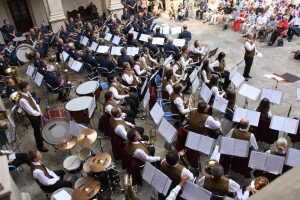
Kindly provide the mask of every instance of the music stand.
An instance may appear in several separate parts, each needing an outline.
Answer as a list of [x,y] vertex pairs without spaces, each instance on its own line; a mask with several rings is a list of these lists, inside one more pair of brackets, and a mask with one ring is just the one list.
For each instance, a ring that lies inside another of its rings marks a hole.
[[213,50],[208,53],[208,58],[210,58],[216,54],[218,50],[218,46],[217,48]]

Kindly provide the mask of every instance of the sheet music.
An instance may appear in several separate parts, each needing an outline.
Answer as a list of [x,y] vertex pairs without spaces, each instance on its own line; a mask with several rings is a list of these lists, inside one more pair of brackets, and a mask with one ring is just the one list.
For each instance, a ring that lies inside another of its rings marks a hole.
[[219,146],[217,145],[215,145],[215,147],[211,156],[210,155],[210,160],[215,160],[219,162],[220,158],[221,153],[220,155],[219,150]]
[[162,118],[161,122],[158,128],[158,132],[163,136],[168,143],[172,143],[175,137],[177,131],[175,127],[164,118]]
[[80,71],[82,66],[83,66],[83,63],[80,62],[75,60],[74,61],[71,66],[70,68],[77,72],[79,72]]
[[149,88],[145,94],[143,101],[143,106],[145,110],[146,108],[149,104],[150,98],[150,93]]
[[142,95],[148,83],[148,78],[145,79],[147,80],[145,80],[141,89],[140,95]]
[[247,119],[249,120],[249,124],[253,126],[258,126],[259,121],[260,117],[260,115],[261,113],[256,111],[248,110],[247,115]]
[[99,44],[93,41],[90,48],[93,49],[91,50],[95,52],[97,49],[98,45]]
[[246,117],[247,115],[247,109],[242,108],[240,107],[236,107],[234,111],[233,120],[235,122],[240,122],[241,119]]
[[297,132],[298,127],[299,123],[299,120],[295,119],[289,118],[273,115],[271,120],[270,127],[271,129],[281,131],[292,134],[296,134]]
[[181,195],[181,197],[187,200],[210,200],[212,195],[212,193],[196,184],[191,182],[192,181],[187,181],[183,189],[183,191]]
[[139,48],[137,47],[127,47],[127,55],[132,56],[136,56],[134,55],[139,54]]
[[270,127],[271,129],[280,131],[283,130],[284,122],[285,117],[284,117],[273,115],[271,120]]
[[229,155],[233,155],[234,153],[234,140],[233,138],[225,137],[221,137],[220,144],[220,153],[222,154]]
[[198,77],[196,77],[192,83],[192,93],[194,94],[197,90],[200,84],[200,81]]
[[234,110],[233,121],[236,122],[241,122],[239,121],[243,118],[247,118],[249,120],[249,124],[253,126],[258,126],[259,121],[260,117],[260,112],[249,110],[239,107],[238,107]]
[[56,194],[54,195],[53,196],[55,200],[71,200],[72,198],[70,194],[63,189],[64,190],[62,190]]
[[164,45],[165,38],[155,37],[153,37],[152,45],[153,44],[160,45]]
[[172,27],[171,30],[171,34],[178,34],[182,32],[182,29],[179,25],[179,27]]
[[161,120],[165,114],[161,106],[156,102],[152,109],[151,108],[150,114],[156,125],[158,125]]
[[196,78],[200,68],[200,66],[198,70],[197,66],[189,76],[191,82],[193,82],[195,78]]
[[121,49],[124,47],[120,47],[112,46],[111,51],[111,55],[116,55],[120,56],[121,54]]
[[136,39],[137,39],[139,33],[133,30],[131,30],[128,32],[133,34],[133,38]]
[[264,170],[265,164],[267,160],[267,154],[262,152],[255,151],[251,151],[250,157],[249,161],[248,166],[253,169]]
[[44,76],[38,72],[37,71],[34,81],[38,86],[41,86]]
[[227,112],[226,111],[227,106],[228,104],[228,100],[224,98],[217,96],[216,96],[214,100],[212,108],[218,110],[223,113]]
[[89,38],[88,38],[85,36],[83,36],[80,42],[82,44],[85,46],[87,46],[88,41],[89,43]]
[[113,44],[118,45],[119,45],[119,44],[121,40],[121,38],[119,36],[115,35],[114,36],[112,42]]
[[145,165],[143,169],[142,176],[143,178],[147,183],[151,185],[152,180],[154,176],[156,170],[157,170],[153,165],[148,162],[145,162]]
[[200,91],[200,95],[203,100],[207,103],[208,103],[211,97],[212,93],[212,92],[207,86],[205,83],[203,83],[201,88]]
[[256,101],[261,92],[261,90],[253,86],[249,85],[245,83],[243,83],[239,91],[239,95],[240,94],[252,100]]
[[68,59],[69,55],[67,52],[63,51],[62,54],[64,62]]
[[151,36],[146,34],[141,34],[139,38],[139,40],[144,42],[148,42],[148,38]]
[[185,45],[185,40],[183,39],[174,39],[173,41],[173,45],[177,46],[182,47]]
[[90,107],[89,105],[88,110],[89,118],[91,118],[93,114],[96,107],[96,100],[94,95],[92,102],[91,100],[91,102]]
[[234,155],[240,157],[246,157],[248,156],[249,146],[249,141],[242,140],[236,139],[235,140],[235,144],[234,144],[235,146],[234,151]]
[[172,183],[172,180],[168,178],[164,187],[164,189],[162,193],[165,195],[167,195],[167,194]]
[[111,33],[106,33],[106,34],[104,38],[106,41],[110,41],[113,36]]
[[297,88],[297,100],[300,101],[300,88]]
[[204,153],[204,154],[209,155],[211,154],[214,146],[215,141],[214,139],[207,136],[201,135],[200,142],[197,149],[199,150],[197,151]]
[[82,131],[88,128],[88,127],[85,126],[81,124],[77,123],[73,121],[70,121],[70,133],[68,133],[66,138],[71,135],[72,136],[78,137],[78,136],[80,133]]
[[300,165],[300,150],[292,148],[289,148],[288,151],[286,160],[285,164],[286,162],[286,165],[293,167]]
[[162,33],[166,35],[170,34],[170,28],[172,27],[168,26],[164,26],[162,29]]
[[283,156],[281,156],[269,154],[267,156],[267,160],[266,162],[264,171],[266,171],[273,174],[277,175],[282,173],[283,165],[284,165],[285,157]]
[[97,53],[104,53],[109,52],[109,48],[111,48],[109,46],[105,46],[99,45],[97,49]]
[[197,151],[198,149],[199,144],[200,142],[200,138],[201,138],[200,134],[190,131],[188,131],[188,134],[186,139],[185,146],[189,148]]
[[74,60],[71,56],[68,62],[68,67],[70,67],[71,68],[74,62]]
[[235,74],[238,70],[238,66],[233,66],[235,67],[231,68],[229,72],[230,72],[229,77],[230,81],[232,79]]
[[159,193],[163,193],[163,191],[167,190],[165,189],[167,182],[168,178],[169,179],[165,174],[158,170],[156,170],[152,180],[152,184],[151,184]]
[[270,99],[268,100],[272,103],[278,104],[282,104],[281,103],[283,99],[284,93],[280,91],[276,90],[269,89],[263,88],[262,87],[261,97],[260,99],[262,100],[264,98]]
[[171,54],[170,56],[166,58],[163,64],[163,66],[166,66],[167,65],[172,61],[173,57]]
[[26,71],[26,75],[30,76],[31,77],[32,77],[35,69],[33,66],[29,65],[28,66]]
[[236,71],[231,79],[230,79],[231,81],[235,86],[236,87],[238,88],[245,80],[245,79],[240,73]]

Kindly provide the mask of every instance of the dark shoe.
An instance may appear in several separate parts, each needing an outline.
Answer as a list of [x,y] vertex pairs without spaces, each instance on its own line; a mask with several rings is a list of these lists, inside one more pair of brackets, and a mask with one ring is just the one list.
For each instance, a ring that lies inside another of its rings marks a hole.
[[287,41],[290,42],[293,40],[291,38],[287,38]]
[[224,29],[223,27],[224,30],[227,29],[228,25],[224,25]]
[[248,81],[248,78],[245,78],[245,81]]
[[251,78],[253,77],[249,75],[248,77],[247,75],[247,78]]
[[41,152],[48,152],[48,149],[44,147],[40,149],[37,149]]
[[274,43],[270,42],[269,41],[268,46],[272,46],[273,44]]

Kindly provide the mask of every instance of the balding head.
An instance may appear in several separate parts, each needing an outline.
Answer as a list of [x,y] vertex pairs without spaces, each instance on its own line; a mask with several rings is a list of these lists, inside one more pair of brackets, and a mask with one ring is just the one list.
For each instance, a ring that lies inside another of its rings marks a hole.
[[251,32],[247,34],[247,38],[250,40],[253,40],[254,36],[255,35]]
[[240,121],[240,128],[243,129],[247,129],[249,125],[249,120],[246,118],[242,118]]

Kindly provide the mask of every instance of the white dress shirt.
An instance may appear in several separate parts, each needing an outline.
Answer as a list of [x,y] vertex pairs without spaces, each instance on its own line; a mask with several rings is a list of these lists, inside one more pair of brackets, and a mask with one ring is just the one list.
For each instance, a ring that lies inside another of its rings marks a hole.
[[[229,179],[229,186],[228,191],[231,192],[236,192],[240,190],[240,185],[231,179]],[[203,187],[205,179],[205,176],[204,176],[199,179],[197,184],[202,187]]]
[[[250,145],[256,150],[258,150],[258,147],[255,136],[253,136],[255,135],[251,133],[250,140]],[[231,137],[234,129],[231,129],[227,135],[225,136],[227,137]],[[247,129],[240,129],[242,128],[238,129],[242,131],[247,131]]]
[[209,83],[210,80],[208,80],[206,71],[204,70],[203,69],[201,73],[202,77],[204,83]]
[[39,111],[37,111],[32,108],[27,100],[23,98],[20,99],[19,103],[22,109],[26,111],[25,112],[31,116],[42,116],[41,111],[39,106],[32,97],[29,92],[27,93],[25,93],[21,92],[22,95],[29,97],[31,97],[38,110]]
[[169,97],[171,95],[173,91],[173,87],[172,84],[167,84],[165,90],[166,88],[167,93],[168,91]]
[[204,45],[203,47],[198,47],[193,49],[193,53],[204,55],[205,55],[204,51],[205,51]]
[[[117,125],[114,131],[115,131],[116,134],[122,138],[122,139],[127,140],[127,132],[124,126],[122,125]],[[113,119],[117,121],[120,120],[118,121],[123,121],[128,125],[133,127],[134,125],[129,122],[125,121],[120,117],[121,118],[115,118]]]
[[[115,99],[119,100],[124,99],[124,98],[130,96],[128,95],[120,95],[115,87],[111,87],[110,86],[109,91],[111,91]],[[111,84],[116,85],[114,83]]]
[[[45,175],[43,171],[39,169],[35,169],[33,172],[33,177],[39,181],[42,185],[47,186],[55,184],[60,178],[52,171],[47,168],[46,169],[50,176],[54,177],[53,178],[49,178],[46,176]],[[35,162],[32,162],[33,165],[41,165],[41,162],[39,161]]]
[[209,116],[205,122],[205,127],[211,129],[215,130],[221,128],[221,124],[220,121],[215,120],[212,116]]
[[243,194],[243,197],[242,195],[241,200],[247,200],[249,198],[250,194],[250,192],[246,190]]
[[134,76],[130,75],[129,77],[129,75],[124,73],[122,76],[122,80],[124,80],[128,85],[132,85],[134,78]]
[[[145,153],[142,149],[136,149],[133,154],[133,158],[134,157],[142,161],[143,162],[147,162],[145,161],[151,162],[155,162],[160,160],[160,157],[154,156],[150,156]],[[139,144],[139,142],[133,142],[133,144]]]
[[[180,78],[181,76],[181,75],[176,73],[177,71],[178,69],[179,71],[179,67],[180,68],[178,64],[176,64],[178,63],[174,64],[172,68],[173,72],[173,74],[176,78]],[[183,67],[182,65],[182,70],[184,70]]]
[[136,64],[134,65],[134,69],[137,75],[139,76],[143,75],[147,72],[145,68],[142,70],[140,70],[140,66]]
[[244,45],[246,50],[249,51],[251,51],[255,49],[255,43],[251,44],[248,40],[244,43],[246,44]]
[[213,63],[209,64],[209,68],[210,68],[213,73],[214,71],[214,67],[219,67],[220,64],[218,60],[215,60]]
[[222,94],[219,94],[219,91],[218,87],[214,86],[213,86],[211,90],[214,96],[217,97],[215,96],[222,97],[227,93],[223,92]]
[[180,114],[184,115],[190,112],[190,109],[189,108],[185,108],[183,99],[179,97],[177,97],[176,99],[175,97],[174,103],[177,107],[180,113]]
[[[194,176],[188,169],[184,167],[181,173],[181,177],[185,176],[185,175],[189,177],[189,179],[187,179],[193,182],[194,180]],[[165,161],[167,159],[165,159],[161,161],[161,163]],[[177,164],[172,167],[175,167],[179,164]]]
[[166,199],[167,200],[176,200],[177,196],[181,189],[181,187],[182,186],[178,185],[176,187],[172,189],[170,193]]

